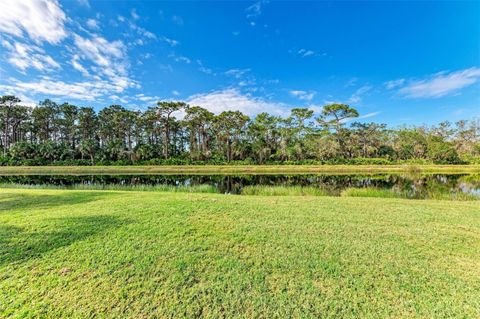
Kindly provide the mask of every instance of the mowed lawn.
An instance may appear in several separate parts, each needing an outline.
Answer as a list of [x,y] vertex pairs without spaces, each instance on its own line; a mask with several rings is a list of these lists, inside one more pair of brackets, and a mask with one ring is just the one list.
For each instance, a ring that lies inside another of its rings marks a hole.
[[480,318],[480,202],[466,202],[365,198],[278,196],[246,196],[144,192],[0,189],[0,317],[89,318],[182,318],[206,317],[215,318],[359,318],[416,318]]

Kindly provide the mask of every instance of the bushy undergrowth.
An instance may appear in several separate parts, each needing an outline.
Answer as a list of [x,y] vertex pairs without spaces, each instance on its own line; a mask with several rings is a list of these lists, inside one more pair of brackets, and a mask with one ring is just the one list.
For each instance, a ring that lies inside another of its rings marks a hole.
[[[132,161],[128,160],[119,160],[115,161],[107,160],[100,160],[92,162],[85,159],[75,159],[51,161],[44,158],[26,159],[21,160],[8,157],[4,157],[0,156],[0,166],[110,166],[149,165],[254,165],[258,163],[251,159],[231,161],[227,161],[219,159],[212,159],[203,161],[198,160],[170,158],[172,159],[156,159]],[[280,161],[267,161],[262,165],[399,165],[421,165],[444,164],[480,164],[480,158],[472,157],[463,159],[461,162],[449,163],[436,163],[432,161],[423,159],[401,160],[392,160],[384,158],[363,158],[341,159],[316,160]]]

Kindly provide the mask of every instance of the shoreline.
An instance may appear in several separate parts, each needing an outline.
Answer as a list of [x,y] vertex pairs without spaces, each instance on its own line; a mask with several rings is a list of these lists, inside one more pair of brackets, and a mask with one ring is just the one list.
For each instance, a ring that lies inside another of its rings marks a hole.
[[427,173],[454,174],[480,174],[480,165],[194,165],[176,166],[159,165],[157,166],[0,166],[0,175],[88,175],[92,174],[113,175],[157,174],[160,175],[192,175],[207,174],[212,175],[245,174],[321,174],[400,174],[404,173],[417,174]]

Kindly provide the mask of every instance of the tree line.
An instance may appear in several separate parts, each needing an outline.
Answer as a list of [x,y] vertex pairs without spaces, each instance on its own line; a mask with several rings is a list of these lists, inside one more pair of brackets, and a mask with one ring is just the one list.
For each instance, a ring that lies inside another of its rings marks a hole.
[[[476,119],[460,121],[453,123],[446,121],[434,126],[422,126],[389,128],[384,124],[358,122],[359,113],[355,108],[344,104],[332,104],[324,106],[319,116],[307,108],[293,108],[288,116],[284,117],[263,113],[251,118],[239,111],[225,111],[217,115],[200,106],[192,106],[183,102],[161,101],[143,111],[130,110],[119,105],[111,105],[97,112],[91,107],[81,107],[67,103],[60,104],[48,99],[42,101],[35,107],[24,106],[18,97],[5,95],[0,98],[1,165],[48,165],[171,164],[273,163],[320,163],[383,164],[403,162],[448,163],[480,163],[480,121]],[[183,111],[184,115],[180,120],[173,115],[178,111]]]

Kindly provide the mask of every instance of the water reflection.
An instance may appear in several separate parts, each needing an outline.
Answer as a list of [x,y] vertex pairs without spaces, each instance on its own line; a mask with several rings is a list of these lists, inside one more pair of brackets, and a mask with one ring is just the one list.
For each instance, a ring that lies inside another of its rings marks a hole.
[[209,185],[215,187],[219,193],[239,194],[245,186],[259,185],[278,186],[305,186],[321,188],[331,195],[339,195],[345,188],[362,188],[373,187],[381,189],[386,189],[405,194],[410,198],[428,198],[431,193],[451,194],[456,193],[465,193],[475,195],[480,195],[480,175],[464,175],[458,174],[454,175],[434,174],[415,176],[410,176],[394,174],[364,175],[353,174],[355,175],[190,175],[85,175],[81,176],[65,175],[46,175],[0,176],[0,184],[49,185],[63,186],[67,188],[78,184],[87,185],[121,185],[125,186],[146,185],[150,186],[157,185],[173,185],[177,186],[200,185]]

